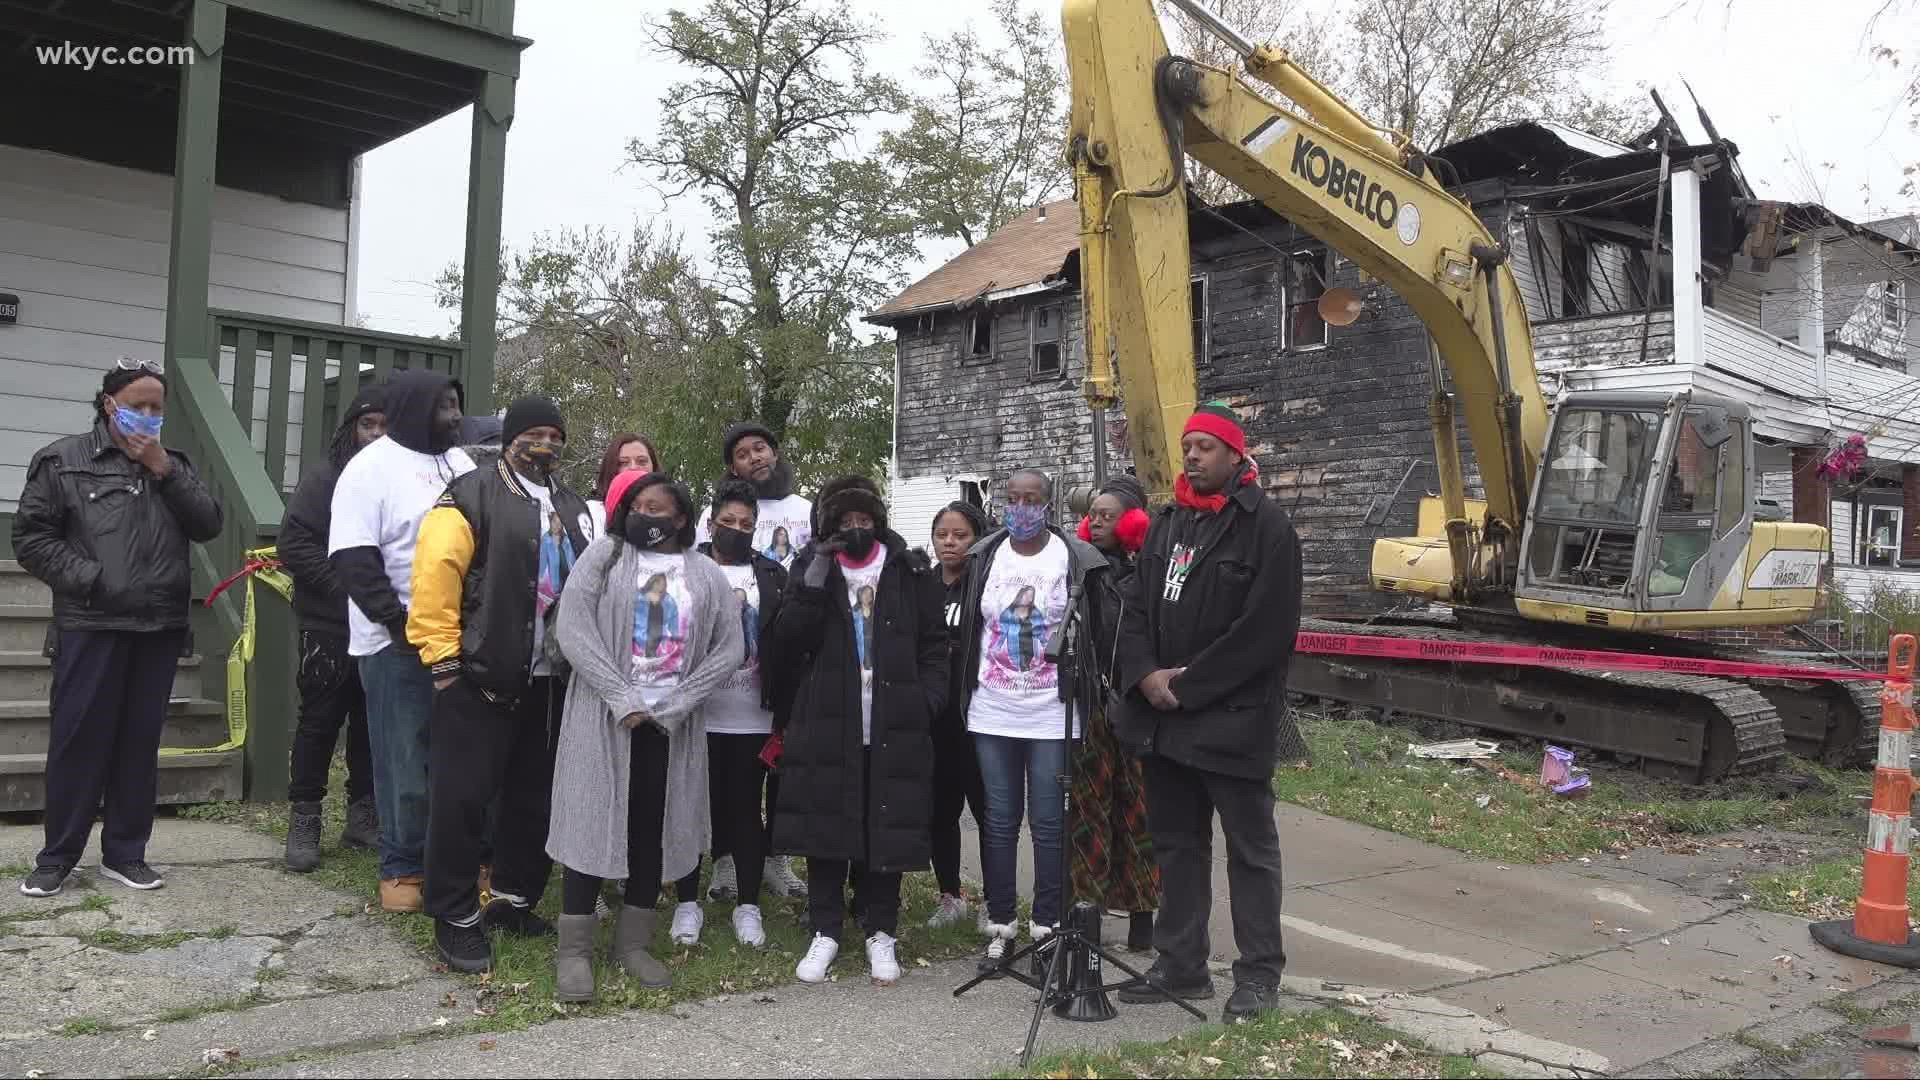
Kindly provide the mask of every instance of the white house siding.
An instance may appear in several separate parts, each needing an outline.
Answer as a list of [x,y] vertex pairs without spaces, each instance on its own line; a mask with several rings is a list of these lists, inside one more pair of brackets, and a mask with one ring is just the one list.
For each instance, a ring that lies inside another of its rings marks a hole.
[[[31,454],[56,437],[85,429],[90,422],[90,400],[105,369],[120,355],[162,362],[173,180],[167,176],[94,163],[71,157],[0,145],[0,291],[20,296],[19,324],[0,327],[0,514],[14,510]],[[349,212],[216,187],[214,194],[209,305],[266,316],[340,324],[348,312]],[[255,445],[265,446],[266,394],[256,392]],[[290,452],[300,445],[300,400],[296,393],[288,442]],[[229,350],[221,365],[221,377],[231,393],[232,358]],[[270,372],[261,363],[255,381],[263,391]],[[303,386],[303,365],[296,363],[293,386]]]

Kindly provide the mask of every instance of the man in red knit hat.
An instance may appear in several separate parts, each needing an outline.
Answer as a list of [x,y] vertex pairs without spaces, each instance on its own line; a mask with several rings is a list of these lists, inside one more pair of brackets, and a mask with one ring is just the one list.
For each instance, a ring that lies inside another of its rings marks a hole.
[[1270,781],[1286,706],[1286,676],[1299,622],[1302,572],[1298,539],[1286,514],[1263,494],[1238,418],[1224,402],[1200,406],[1183,430],[1183,471],[1175,483],[1175,503],[1157,510],[1128,588],[1118,643],[1119,685],[1130,688],[1115,718],[1116,733],[1143,758],[1148,820],[1164,894],[1153,937],[1159,956],[1141,985],[1121,990],[1125,1003],[1150,1003],[1170,994],[1189,999],[1213,997],[1209,970],[1213,815],[1218,812],[1230,855],[1228,875],[1236,947],[1235,985],[1222,1019],[1232,1024],[1275,1009],[1284,958],[1281,936],[1281,861]]

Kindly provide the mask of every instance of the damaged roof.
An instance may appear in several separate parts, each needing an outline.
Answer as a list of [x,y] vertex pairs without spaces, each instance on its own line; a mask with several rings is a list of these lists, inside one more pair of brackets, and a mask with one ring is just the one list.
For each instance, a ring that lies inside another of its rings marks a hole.
[[1023,213],[915,283],[880,308],[864,317],[865,322],[884,324],[932,310],[965,306],[983,295],[1040,284],[1062,276],[1069,257],[1078,251],[1079,221],[1074,201],[1066,198]]

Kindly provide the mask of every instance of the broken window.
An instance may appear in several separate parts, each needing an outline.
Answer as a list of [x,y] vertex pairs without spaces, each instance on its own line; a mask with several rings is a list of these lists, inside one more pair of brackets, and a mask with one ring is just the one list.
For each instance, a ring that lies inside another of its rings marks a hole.
[[982,308],[971,315],[967,323],[968,355],[974,357],[984,357],[992,355],[993,347],[993,316],[989,310]]
[[1057,305],[1033,308],[1030,339],[1032,374],[1035,378],[1058,376],[1062,373],[1061,326],[1062,308]]
[[1904,327],[1906,318],[1906,306],[1907,284],[1904,280],[1889,279],[1882,286],[1882,317],[1884,322],[1893,327]]
[[1196,366],[1205,367],[1210,365],[1209,300],[1208,280],[1204,274],[1190,279],[1191,328],[1193,353]]
[[1562,232],[1562,272],[1561,276],[1560,313],[1562,317],[1586,316],[1594,311],[1591,250],[1583,234],[1573,228],[1564,228]]
[[1328,343],[1328,328],[1319,311],[1318,304],[1326,290],[1327,266],[1327,253],[1323,250],[1296,252],[1288,260],[1283,348],[1299,350],[1321,347]]

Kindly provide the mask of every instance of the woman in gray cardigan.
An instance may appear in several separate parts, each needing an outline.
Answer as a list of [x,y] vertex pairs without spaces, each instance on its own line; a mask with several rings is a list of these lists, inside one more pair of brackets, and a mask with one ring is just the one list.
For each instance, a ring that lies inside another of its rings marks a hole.
[[661,882],[675,880],[696,867],[709,839],[706,744],[702,706],[742,662],[744,647],[728,581],[711,559],[695,551],[692,500],[684,488],[661,474],[625,473],[609,492],[608,534],[591,544],[572,569],[559,605],[554,637],[572,672],[558,740],[547,853],[565,868],[556,963],[556,997],[563,1001],[590,1001],[595,988],[591,961],[597,900],[604,880],[625,879],[625,898],[614,935],[613,957],[626,974],[650,989],[672,985],[666,966],[648,953],[658,919],[655,903]]

